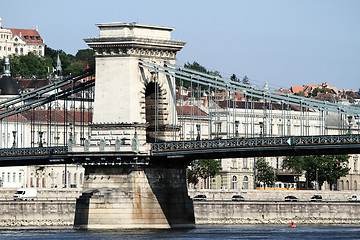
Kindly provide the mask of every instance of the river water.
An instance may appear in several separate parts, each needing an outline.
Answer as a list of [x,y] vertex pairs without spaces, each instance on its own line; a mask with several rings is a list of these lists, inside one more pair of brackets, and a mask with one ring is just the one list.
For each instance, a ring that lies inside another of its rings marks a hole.
[[360,239],[360,226],[348,225],[313,226],[307,225],[290,228],[287,226],[280,226],[258,225],[246,226],[242,225],[240,226],[199,226],[195,229],[187,230],[129,230],[107,231],[86,231],[74,230],[70,228],[43,228],[39,229],[27,228],[16,228],[0,229],[0,239],[13,240],[31,239],[36,240],[76,240],[98,240],[109,239],[113,240],[122,239],[134,239],[138,240],[151,239],[168,239],[175,240],[190,239],[197,240],[210,239],[214,240],[233,239]]

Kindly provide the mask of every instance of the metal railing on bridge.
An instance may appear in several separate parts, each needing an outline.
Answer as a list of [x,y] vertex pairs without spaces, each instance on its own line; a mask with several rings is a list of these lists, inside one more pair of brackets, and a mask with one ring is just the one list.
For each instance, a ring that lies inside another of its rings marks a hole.
[[245,138],[223,139],[206,140],[190,141],[180,141],[157,143],[152,143],[151,148],[153,153],[173,151],[203,149],[224,148],[241,147],[250,147],[273,146],[282,146],[286,145],[290,147],[291,146],[322,144],[343,144],[360,143],[360,134],[350,134],[348,135],[337,135],[315,136],[300,136],[274,137],[252,138]]

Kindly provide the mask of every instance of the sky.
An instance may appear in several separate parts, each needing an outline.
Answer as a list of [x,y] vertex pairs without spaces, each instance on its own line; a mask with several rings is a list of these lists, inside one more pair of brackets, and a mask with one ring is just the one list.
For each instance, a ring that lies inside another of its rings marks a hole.
[[252,84],[263,86],[267,81],[271,89],[287,88],[291,86],[300,86],[308,84],[320,84],[325,82],[340,89],[360,90],[360,0],[211,0],[183,0],[179,1],[165,0],[71,0],[54,1],[50,0],[16,0],[1,5],[0,12],[3,27],[8,28],[34,29],[38,25],[39,32],[49,48],[61,49],[68,53],[75,55],[78,50],[88,48],[83,39],[99,36],[99,30],[94,24],[116,22],[136,22],[144,24],[174,27],[172,39],[186,42],[185,48],[178,53],[177,64],[197,62],[209,70],[220,72],[222,76],[228,78],[234,73],[240,78],[247,76]]

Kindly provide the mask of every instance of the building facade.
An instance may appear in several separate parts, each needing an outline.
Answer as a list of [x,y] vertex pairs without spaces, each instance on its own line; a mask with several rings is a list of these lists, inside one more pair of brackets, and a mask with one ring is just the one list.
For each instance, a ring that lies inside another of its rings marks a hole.
[[38,56],[45,56],[45,45],[44,41],[40,35],[37,28],[35,29],[26,29],[4,28],[2,25],[2,21],[0,17],[0,59],[8,55],[26,55],[30,52]]
[[[354,133],[358,134],[360,125],[354,118],[350,119],[346,119],[335,113],[326,113],[318,110],[310,109],[302,109],[277,103],[269,104],[261,101],[235,100],[228,102],[220,99],[212,100],[208,97],[200,101],[196,101],[190,98],[185,100],[182,98],[178,104],[179,125],[181,125],[181,135],[183,140],[194,140],[200,137],[202,139],[235,138],[294,136],[335,135]],[[190,184],[189,188],[220,189],[235,189],[240,191],[248,189],[254,189],[259,184],[256,179],[255,163],[258,158],[232,158],[228,159],[219,159],[221,166],[220,173],[212,179],[199,179],[197,186]],[[359,155],[350,155],[348,166],[351,169],[348,175],[339,179],[337,189],[342,190],[357,190],[360,178],[359,159]],[[283,157],[265,157],[266,161],[276,170],[276,175],[280,178],[292,178],[297,177],[297,181],[305,181],[304,176],[298,176],[282,168]],[[329,184],[324,184],[321,189],[330,189]],[[196,113],[200,112],[194,116],[190,113]],[[192,110],[187,109],[192,106]]]

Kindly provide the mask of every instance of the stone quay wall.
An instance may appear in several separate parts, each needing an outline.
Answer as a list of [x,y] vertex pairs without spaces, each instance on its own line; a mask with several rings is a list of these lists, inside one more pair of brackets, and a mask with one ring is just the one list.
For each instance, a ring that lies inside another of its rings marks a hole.
[[[297,224],[360,224],[360,202],[348,202],[346,198],[358,192],[334,191],[274,191],[252,190],[240,192],[245,198],[245,202],[231,202],[231,195],[239,193],[236,191],[213,190],[199,191],[190,190],[188,194],[192,197],[197,194],[203,194],[207,195],[208,200],[203,202],[194,201],[195,222],[199,225],[204,224],[289,224],[292,220]],[[13,227],[30,226],[34,227],[45,226],[64,226],[69,227],[73,226],[74,221],[76,204],[75,200],[79,195],[80,191],[65,191],[61,193],[49,191],[38,191],[38,199],[34,201],[13,201],[12,197],[14,190],[0,191],[0,227]],[[283,199],[285,195],[294,195],[300,198],[300,202],[284,202]],[[320,194],[324,197],[322,202],[309,202],[308,199],[315,194]]]
[[202,202],[194,202],[194,208],[196,224],[251,224],[289,224],[294,221],[297,224],[360,224],[360,203],[350,202],[331,202],[258,202],[227,202],[206,201]]
[[0,227],[13,227],[56,226],[72,226],[74,222],[75,210],[76,205],[74,200],[63,201],[59,200],[49,201],[42,201],[38,200],[34,201],[0,201]]
[[[213,225],[220,224],[224,225],[229,224],[289,224],[292,220],[297,224],[360,224],[360,203],[354,202],[269,202],[256,202],[206,201],[204,202],[194,202],[195,221],[197,225],[208,224]],[[25,202],[5,201],[0,201],[0,227],[26,227],[55,226],[72,227],[74,223],[75,211],[76,206],[75,201],[29,201]]]

